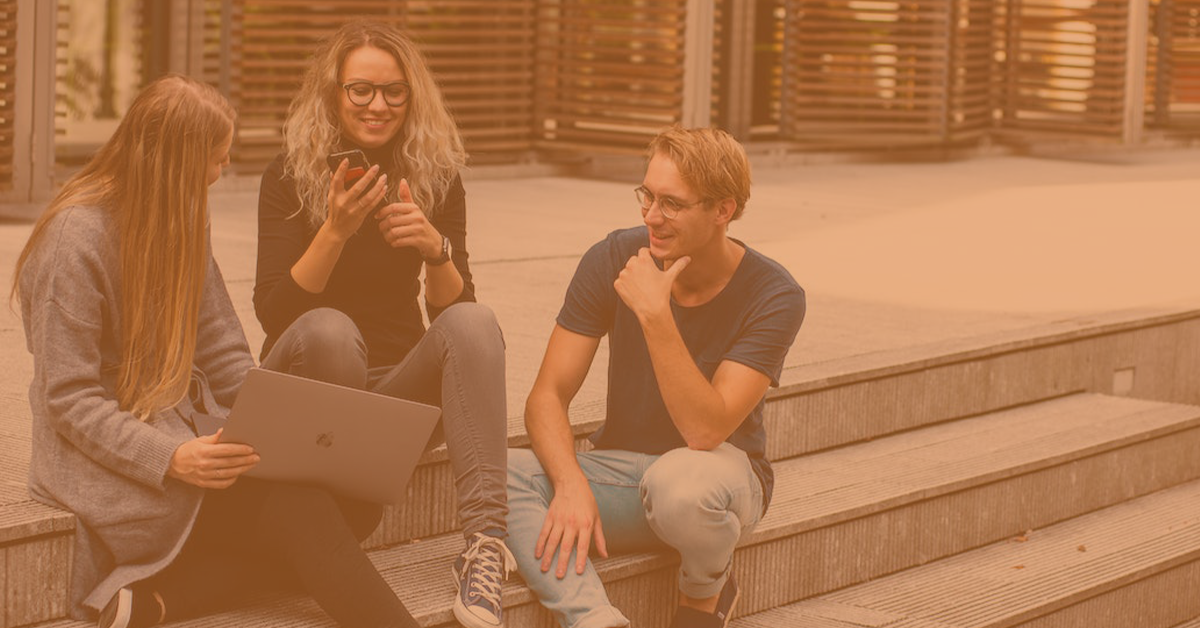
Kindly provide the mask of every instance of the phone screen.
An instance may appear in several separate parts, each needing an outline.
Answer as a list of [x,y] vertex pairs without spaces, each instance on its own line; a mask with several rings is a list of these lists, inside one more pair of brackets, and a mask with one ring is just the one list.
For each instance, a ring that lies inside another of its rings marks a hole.
[[330,168],[331,172],[336,170],[343,159],[349,159],[348,169],[345,178],[344,185],[349,186],[366,174],[366,171],[371,167],[363,151],[356,149],[351,150],[332,153],[327,158],[327,162]]

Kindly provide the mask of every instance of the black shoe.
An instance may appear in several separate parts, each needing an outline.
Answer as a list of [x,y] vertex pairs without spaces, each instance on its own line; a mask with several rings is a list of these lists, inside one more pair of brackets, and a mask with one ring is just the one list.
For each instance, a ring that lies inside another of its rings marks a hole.
[[669,628],[726,628],[740,595],[740,590],[732,574],[730,574],[719,595],[716,610],[712,613],[707,613],[690,607],[680,606]]

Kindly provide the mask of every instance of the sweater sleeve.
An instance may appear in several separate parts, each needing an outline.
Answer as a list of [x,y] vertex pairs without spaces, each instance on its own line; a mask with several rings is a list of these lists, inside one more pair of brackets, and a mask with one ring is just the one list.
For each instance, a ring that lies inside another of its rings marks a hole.
[[460,176],[456,176],[450,186],[440,209],[431,221],[438,232],[450,239],[452,250],[451,262],[455,265],[463,279],[463,289],[457,298],[451,303],[442,307],[433,306],[427,300],[425,304],[428,317],[431,322],[449,306],[458,303],[476,301],[474,284],[468,261],[469,257],[466,244],[466,207],[465,190]]
[[259,205],[257,267],[253,299],[256,315],[268,337],[278,337],[297,318],[307,311],[319,306],[319,296],[306,291],[295,282],[291,275],[291,269],[304,253],[312,239],[305,216],[297,214],[300,202],[292,182],[283,176],[283,159],[280,155],[264,172],[260,188]]
[[205,375],[216,401],[226,409],[230,409],[247,372],[254,364],[245,335],[226,289],[222,274],[215,260],[210,254],[203,299],[198,326],[196,350],[194,362]]
[[114,285],[108,273],[116,267],[105,263],[92,244],[81,241],[96,234],[65,229],[46,234],[44,257],[39,263],[36,275],[21,283],[28,346],[34,358],[34,379],[31,389],[31,403],[43,405],[43,415],[55,431],[90,458],[117,473],[159,490],[165,489],[164,481],[174,451],[184,442],[120,409],[112,390],[116,375],[114,365],[104,366],[102,343],[113,336],[112,319],[107,310],[113,295],[104,287]]

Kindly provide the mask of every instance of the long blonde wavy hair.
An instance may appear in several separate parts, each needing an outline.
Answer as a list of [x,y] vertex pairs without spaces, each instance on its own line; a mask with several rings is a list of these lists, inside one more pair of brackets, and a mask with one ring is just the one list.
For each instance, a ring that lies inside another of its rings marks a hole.
[[405,119],[394,147],[394,159],[400,172],[389,174],[389,179],[407,178],[415,203],[430,215],[443,198],[451,182],[465,163],[466,155],[459,132],[423,56],[411,40],[393,26],[377,22],[361,20],[346,24],[321,44],[315,53],[298,94],[292,102],[283,129],[285,155],[284,174],[294,179],[300,203],[297,214],[304,213],[313,227],[319,227],[326,219],[328,190],[331,178],[326,156],[336,150],[342,137],[338,115],[338,102],[343,97],[341,71],[348,54],[361,47],[370,46],[391,54],[405,73],[412,90]]
[[44,236],[47,225],[61,212],[70,206],[97,206],[111,213],[119,239],[121,336],[116,395],[120,407],[145,421],[153,412],[175,405],[186,394],[196,347],[198,318],[207,268],[208,170],[215,151],[231,136],[236,112],[215,88],[180,75],[169,75],[152,82],[136,98],[111,139],[63,187],[35,225],[17,262],[11,298],[20,299],[18,280],[27,261]]

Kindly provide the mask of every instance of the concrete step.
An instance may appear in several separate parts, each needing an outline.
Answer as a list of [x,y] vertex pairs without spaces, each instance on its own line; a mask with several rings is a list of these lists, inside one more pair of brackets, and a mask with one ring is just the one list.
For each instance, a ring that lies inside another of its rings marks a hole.
[[859,628],[870,625],[903,628],[996,628],[1018,626],[1061,628],[1197,628],[1200,598],[1195,592],[1195,583],[1200,580],[1200,482],[1194,481],[974,550],[870,582],[734,620],[734,628],[771,628],[786,627]]
[[[1200,316],[1191,311],[1147,318],[1142,314],[1100,316],[1084,325],[1061,323],[1012,332],[952,340],[785,370],[780,387],[769,392],[763,418],[769,433],[767,456],[773,460],[782,460],[950,421],[1085,391],[1200,405],[1200,389],[1180,380],[1173,373],[1200,369],[1188,361],[1200,356],[1178,352],[1178,346],[1200,346]],[[443,450],[432,451],[413,478],[408,501],[386,511],[384,523],[369,541],[372,548],[452,531],[458,527],[452,478]],[[572,427],[579,448],[587,448],[586,437],[602,425],[606,403],[592,399],[572,406]],[[528,445],[521,417],[509,420],[509,446]]]
[[[1192,309],[1158,316],[1130,313],[1097,316],[1094,320],[1063,322],[998,334],[956,339],[785,369],[780,388],[770,391],[763,417],[770,434],[767,453],[772,460],[781,460],[926,426],[1082,391],[1111,393],[1200,405],[1200,388],[1188,386],[1172,373],[1200,369],[1190,361],[1200,355],[1178,353],[1177,346],[1200,346],[1200,313]],[[444,447],[425,454],[414,475],[405,502],[386,509],[383,522],[366,546],[381,547],[450,532],[458,528],[453,482]],[[14,456],[0,461],[0,509],[20,511],[47,512],[29,501],[25,487],[29,445],[27,400],[1,398],[0,445]],[[572,406],[572,426],[579,448],[587,448],[586,437],[602,423],[605,407],[603,399],[582,399]],[[515,447],[529,444],[520,416],[509,418],[508,443]],[[54,512],[53,521],[36,524],[69,533],[73,525]]]
[[[755,613],[890,574],[1200,478],[1200,407],[1081,394],[926,428],[777,463],[777,494],[769,513],[739,549],[735,567],[746,592],[740,606],[743,613]],[[449,605],[454,591],[448,567],[463,541],[452,533],[373,551],[372,557],[384,575],[425,626],[453,625]],[[614,601],[639,626],[664,626],[670,613],[677,560],[666,554],[634,554],[596,562]],[[184,624],[189,626],[328,625],[311,602],[288,597]],[[505,586],[510,626],[552,626],[549,618],[518,580]]]

